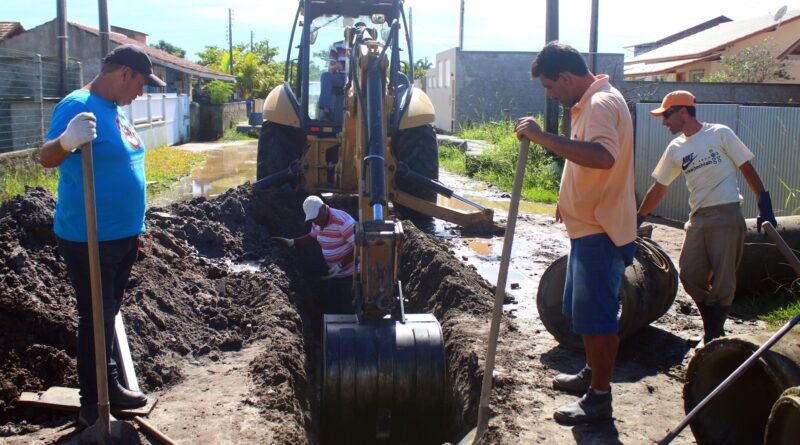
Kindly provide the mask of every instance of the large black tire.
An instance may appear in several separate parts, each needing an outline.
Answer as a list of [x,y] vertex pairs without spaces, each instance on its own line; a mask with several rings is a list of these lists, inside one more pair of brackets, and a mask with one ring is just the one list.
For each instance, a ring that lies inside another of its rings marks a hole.
[[[421,126],[398,131],[393,138],[393,153],[397,160],[406,164],[413,171],[430,179],[438,180],[439,165],[437,140],[432,125]],[[395,182],[399,189],[405,192],[428,201],[435,202],[437,194],[432,190],[421,187],[410,180],[398,177]]]
[[256,181],[275,173],[284,170],[295,160],[301,157],[305,141],[305,136],[302,129],[266,121],[262,124],[258,144]]

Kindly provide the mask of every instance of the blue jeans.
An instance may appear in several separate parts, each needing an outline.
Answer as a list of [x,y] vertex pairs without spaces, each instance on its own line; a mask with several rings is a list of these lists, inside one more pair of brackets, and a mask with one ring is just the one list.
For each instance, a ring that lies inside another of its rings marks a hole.
[[[76,294],[78,318],[77,368],[82,406],[97,404],[97,386],[95,365],[91,291],[88,250],[86,243],[68,241],[57,237],[59,248],[65,262],[70,280]],[[119,311],[123,300],[123,294],[133,265],[137,257],[138,245],[138,236],[99,242],[99,253],[102,282],[106,354],[108,362],[108,382],[114,382],[118,377],[117,365],[113,358],[115,354],[115,333],[114,324],[116,315]]]
[[618,248],[604,232],[571,240],[571,247],[568,259],[566,280],[564,291],[562,312],[566,317],[571,319],[573,331],[582,335],[598,335],[618,333],[619,315],[619,292],[626,266],[632,263],[636,245],[632,242]]

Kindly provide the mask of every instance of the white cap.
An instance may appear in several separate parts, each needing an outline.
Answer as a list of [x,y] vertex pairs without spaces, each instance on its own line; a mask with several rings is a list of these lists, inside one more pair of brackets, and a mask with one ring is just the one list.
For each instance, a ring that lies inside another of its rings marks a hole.
[[303,209],[306,217],[305,222],[315,219],[318,216],[319,210],[324,204],[320,197],[311,195],[306,198],[303,203]]

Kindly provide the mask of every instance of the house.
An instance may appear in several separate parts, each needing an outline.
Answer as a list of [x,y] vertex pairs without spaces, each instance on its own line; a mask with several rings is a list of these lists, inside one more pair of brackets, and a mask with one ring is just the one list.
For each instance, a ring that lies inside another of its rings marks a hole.
[[689,36],[708,29],[723,23],[730,22],[731,19],[723,15],[720,16],[679,32],[652,42],[641,43],[625,46],[626,49],[632,49],[634,58],[635,57]]
[[26,31],[24,27],[18,22],[0,22],[0,41],[11,38]]
[[[109,35],[109,49],[126,44],[137,44],[149,55],[154,67],[155,74],[168,83],[165,88],[146,87],[146,93],[175,93],[191,95],[192,81],[196,79],[211,80],[220,80],[226,82],[235,82],[235,78],[231,75],[213,70],[147,45],[147,34],[119,27],[112,26]],[[69,58],[82,62],[83,82],[86,83],[99,73],[101,66],[100,50],[101,43],[98,29],[74,22],[68,22],[67,34]],[[40,54],[44,57],[58,57],[58,23],[55,19],[26,31],[20,32],[10,38],[0,39],[0,49],[4,49]]]
[[787,72],[792,79],[772,79],[768,83],[800,83],[800,9],[788,12],[776,21],[774,17],[767,16],[722,23],[647,52],[635,56],[625,61],[624,74],[626,80],[654,80],[672,82],[696,82],[711,74],[722,70],[724,66],[720,61],[723,56],[734,56],[746,49],[762,47],[767,48],[776,59],[785,63]]

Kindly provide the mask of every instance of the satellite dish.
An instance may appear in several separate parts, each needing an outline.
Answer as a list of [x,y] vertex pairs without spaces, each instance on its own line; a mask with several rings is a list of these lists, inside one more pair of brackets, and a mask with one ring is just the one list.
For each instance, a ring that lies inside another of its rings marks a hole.
[[786,5],[784,5],[775,13],[774,17],[774,21],[778,21],[781,20],[786,13],[788,9]]

